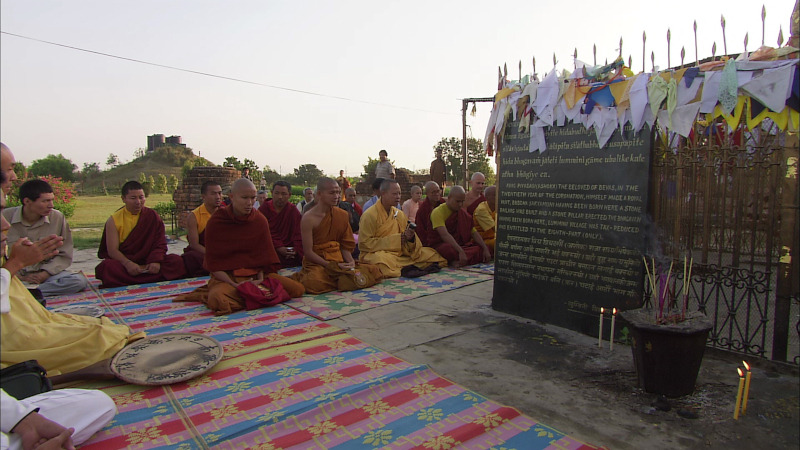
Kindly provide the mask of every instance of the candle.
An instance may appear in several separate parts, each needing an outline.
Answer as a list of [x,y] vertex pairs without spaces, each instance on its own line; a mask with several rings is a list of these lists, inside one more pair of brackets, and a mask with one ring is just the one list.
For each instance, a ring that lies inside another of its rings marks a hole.
[[751,377],[751,370],[749,364],[743,360],[743,364],[746,370],[746,378],[743,396],[741,412],[744,416],[746,413],[747,405],[749,394],[750,385]]
[[598,346],[600,348],[602,348],[602,344],[603,326],[603,319],[604,309],[605,308],[601,307],[600,312],[599,325]]
[[612,313],[611,329],[610,338],[610,350],[613,350],[614,334],[615,324],[616,312],[617,312],[616,308],[613,308]]
[[734,420],[738,420],[740,410],[741,402],[743,391],[745,381],[742,370],[738,367],[737,370],[740,378],[739,379],[739,384],[735,407],[734,416],[733,415]]

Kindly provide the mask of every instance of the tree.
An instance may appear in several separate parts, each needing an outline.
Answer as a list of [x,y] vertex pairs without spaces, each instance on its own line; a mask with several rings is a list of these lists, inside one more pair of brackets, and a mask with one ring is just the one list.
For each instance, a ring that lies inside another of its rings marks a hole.
[[42,176],[49,175],[60,178],[66,181],[73,181],[75,178],[74,172],[78,167],[72,161],[66,158],[62,154],[54,155],[51,154],[41,159],[33,161],[28,171],[33,175],[41,177]]
[[84,182],[89,179],[100,175],[101,171],[98,163],[95,162],[91,163],[84,163],[81,172],[80,171],[81,178]]
[[281,175],[277,172],[272,169],[266,164],[263,169],[260,173],[262,174],[262,178],[265,183],[269,189],[273,183],[281,179],[282,179]]
[[242,164],[237,157],[233,156],[228,156],[230,157],[226,157],[224,162],[222,163],[223,167],[231,167],[241,171],[242,168]]
[[179,182],[176,176],[174,175],[170,175],[168,182],[169,193],[170,192],[174,193],[178,188],[179,184]]
[[140,184],[144,184],[148,182],[148,180],[146,175],[144,172],[140,172],[138,182],[139,180]]
[[305,186],[311,186],[315,185],[319,179],[325,176],[323,172],[314,164],[304,164],[295,169],[293,178],[296,183]]
[[143,157],[145,153],[145,149],[143,148],[137,148],[134,152],[134,158],[137,159]]
[[155,185],[155,191],[157,192],[164,193],[168,193],[167,188],[167,177],[163,174],[159,174]]
[[[434,158],[436,150],[442,149],[442,156],[447,167],[447,173],[448,181],[461,185],[463,184],[464,178],[462,162],[462,138],[452,137],[450,138],[442,138],[434,147]],[[470,174],[477,172],[483,173],[487,179],[487,184],[494,184],[495,173],[489,162],[488,156],[484,152],[481,140],[473,138],[468,138],[467,142],[468,152],[467,156],[468,160],[468,170]]]
[[111,152],[108,156],[108,157],[106,162],[107,166],[112,167],[112,168],[120,164],[120,162],[118,156],[112,153]]
[[[157,192],[155,189],[155,180],[152,174],[147,179],[147,186],[149,186],[152,192],[157,193]],[[150,194],[146,192],[147,196],[148,195]]]
[[[364,171],[365,171],[362,175],[363,178],[366,179],[373,175],[374,175],[375,169],[380,159],[375,159],[369,156],[367,164],[363,165]],[[393,160],[389,160],[392,166],[396,168],[395,162]]]

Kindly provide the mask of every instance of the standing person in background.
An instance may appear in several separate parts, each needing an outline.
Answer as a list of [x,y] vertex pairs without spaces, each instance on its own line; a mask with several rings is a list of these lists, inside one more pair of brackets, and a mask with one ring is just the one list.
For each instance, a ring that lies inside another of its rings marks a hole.
[[390,179],[395,179],[395,170],[391,163],[388,160],[388,152],[385,150],[380,150],[379,155],[380,160],[378,162],[375,168],[375,175],[377,178]]
[[304,199],[297,204],[297,209],[303,214],[305,206],[310,203],[314,200],[314,192],[312,188],[308,187],[303,190]]
[[242,173],[241,177],[249,180],[252,181],[252,178],[250,174],[250,170],[248,167],[244,167],[241,172]]
[[351,185],[348,179],[344,175],[344,170],[340,170],[339,177],[335,178],[340,188],[342,195],[341,201],[346,201],[346,196],[345,198],[346,191]]
[[403,203],[402,210],[405,215],[410,222],[415,223],[416,214],[419,208],[422,196],[422,187],[415,185],[410,188],[410,193],[411,197]]
[[436,149],[436,159],[431,163],[430,172],[431,180],[437,183],[439,186],[444,187],[446,180],[446,165],[442,157],[442,149]]

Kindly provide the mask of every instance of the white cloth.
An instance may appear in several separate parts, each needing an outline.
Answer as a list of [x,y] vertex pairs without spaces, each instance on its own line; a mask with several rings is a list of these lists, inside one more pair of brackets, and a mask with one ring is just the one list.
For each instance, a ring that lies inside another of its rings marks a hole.
[[1,390],[2,394],[0,398],[0,421],[2,434],[0,434],[0,449],[22,449],[20,436],[10,432],[17,424],[29,414],[37,409],[40,415],[67,428],[75,428],[72,437],[74,445],[79,445],[85,442],[109,423],[113,419],[117,412],[116,406],[111,398],[103,392],[95,390],[73,389],[60,389],[36,395],[22,400],[18,400]]
[[11,278],[10,272],[4,268],[0,268],[0,313],[4,314],[10,312],[10,306],[9,293]]
[[754,78],[741,86],[742,90],[748,93],[771,110],[775,112],[780,112],[785,108],[786,99],[790,96],[795,70],[795,66],[791,65],[776,69],[765,70],[761,76]]

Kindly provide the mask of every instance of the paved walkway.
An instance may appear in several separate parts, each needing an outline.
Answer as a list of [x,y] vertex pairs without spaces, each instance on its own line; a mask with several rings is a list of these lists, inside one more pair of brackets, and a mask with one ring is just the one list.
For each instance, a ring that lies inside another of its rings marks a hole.
[[[455,290],[359,312],[329,321],[368,343],[413,363],[428,364],[439,374],[494,400],[519,409],[526,414],[581,440],[615,449],[641,449],[708,448],[712,449],[797,448],[800,442],[800,386],[797,369],[761,361],[748,360],[754,366],[748,414],[736,422],[732,419],[737,383],[736,367],[742,358],[720,352],[707,351],[698,380],[697,390],[693,395],[669,401],[670,411],[661,411],[651,405],[657,398],[638,389],[629,346],[617,345],[613,351],[598,348],[596,338],[491,310],[493,282],[487,281]],[[76,251],[74,268],[92,272],[98,261],[91,250]],[[179,253],[186,242],[170,245],[170,252]]]

